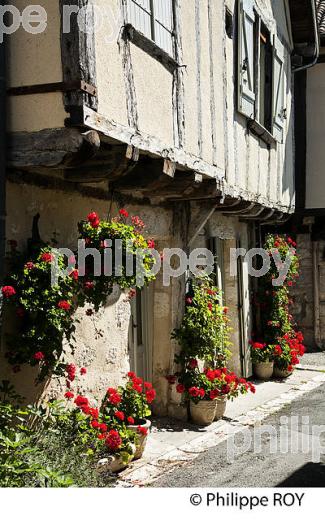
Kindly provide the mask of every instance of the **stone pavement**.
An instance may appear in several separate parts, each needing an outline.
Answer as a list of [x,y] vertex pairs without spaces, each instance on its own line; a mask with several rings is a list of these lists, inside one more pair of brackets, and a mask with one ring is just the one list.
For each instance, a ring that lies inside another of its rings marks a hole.
[[325,382],[325,373],[321,371],[317,372],[313,366],[312,370],[297,369],[287,380],[274,380],[267,382],[256,382],[257,389],[256,394],[248,394],[228,403],[225,418],[205,428],[167,418],[154,419],[144,456],[141,460],[133,463],[123,472],[119,476],[117,487],[136,487],[148,485],[166,473],[193,460],[206,450],[219,444],[232,435],[243,429],[260,425],[269,416],[303,395],[317,388]]

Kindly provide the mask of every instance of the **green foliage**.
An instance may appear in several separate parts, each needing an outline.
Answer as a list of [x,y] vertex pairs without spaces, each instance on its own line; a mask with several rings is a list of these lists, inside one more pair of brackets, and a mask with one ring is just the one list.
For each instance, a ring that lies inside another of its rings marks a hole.
[[177,340],[181,348],[181,352],[176,358],[176,362],[186,367],[192,359],[198,359],[203,360],[210,366],[224,366],[230,354],[228,348],[230,344],[229,339],[229,330],[227,313],[228,309],[223,306],[220,302],[221,298],[220,292],[213,284],[210,278],[203,276],[195,278],[192,282],[193,295],[187,296],[185,313],[181,324],[179,328],[174,330],[172,334],[172,338]]
[[[15,328],[7,337],[8,352],[6,357],[17,373],[21,364],[28,364],[39,367],[39,380],[43,379],[51,372],[59,375],[63,375],[65,365],[63,357],[63,340],[73,350],[75,346],[74,338],[76,320],[74,314],[78,307],[83,306],[87,303],[93,305],[96,311],[106,303],[107,296],[112,292],[114,283],[125,289],[137,286],[141,287],[155,278],[149,273],[155,261],[151,252],[154,245],[153,241],[147,241],[141,233],[143,224],[139,217],[132,217],[132,225],[125,222],[127,212],[123,209],[119,218],[101,222],[96,213],[89,214],[88,221],[79,222],[80,239],[84,239],[88,248],[96,248],[101,258],[101,274],[94,272],[94,262],[90,255],[86,257],[86,276],[80,276],[75,266],[77,254],[68,260],[56,250],[46,245],[29,256],[21,255],[14,246],[11,253],[11,272],[2,290],[7,307],[12,310],[10,316],[18,322]],[[114,268],[111,273],[104,270],[105,261],[106,241],[111,245],[111,257],[115,259],[116,239],[120,242],[122,263],[121,273]],[[129,275],[126,270],[127,263],[134,266],[134,274]],[[54,271],[58,275],[54,284],[52,279]],[[63,275],[64,271],[70,274]]]
[[[304,339],[302,334],[296,330],[290,310],[291,301],[290,296],[290,290],[299,276],[299,260],[295,250],[296,244],[292,238],[285,235],[267,235],[264,248],[270,254],[271,267],[268,273],[260,279],[259,291],[255,303],[261,310],[261,326],[260,335],[263,341],[252,343],[252,358],[254,362],[261,362],[274,358],[275,365],[282,369],[293,370],[293,366],[299,363],[298,357],[304,354],[305,349],[302,343]],[[279,275],[280,261],[273,258],[272,253],[280,255],[282,264],[288,258],[290,266],[286,277]],[[279,279],[281,285],[274,285],[274,281]]]
[[3,382],[0,388],[0,392],[6,388],[6,399],[0,402],[0,487],[68,487],[72,486],[89,487],[94,486],[105,487],[112,484],[112,475],[100,475],[95,471],[98,458],[104,453],[103,446],[98,440],[95,432],[90,429],[86,417],[78,410],[69,411],[61,402],[52,402],[44,407],[26,407],[22,408],[9,402],[8,398],[14,394],[11,386],[8,394],[8,382]]
[[103,401],[102,406],[103,413],[113,421],[116,413],[117,412],[122,412],[125,422],[130,418],[132,418],[135,424],[140,424],[149,417],[151,416],[151,410],[149,405],[153,402],[156,396],[156,392],[152,387],[151,383],[145,382],[140,378],[136,377],[135,373],[131,372],[127,375],[129,379],[125,386],[120,386],[117,390],[117,395],[121,398],[118,400],[114,399],[114,394],[111,393],[113,389],[109,389],[108,392]]

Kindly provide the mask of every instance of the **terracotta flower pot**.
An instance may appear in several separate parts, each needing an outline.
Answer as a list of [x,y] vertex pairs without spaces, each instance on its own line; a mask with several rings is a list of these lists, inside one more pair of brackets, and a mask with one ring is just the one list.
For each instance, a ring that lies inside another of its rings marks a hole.
[[266,381],[267,380],[271,379],[274,369],[274,361],[267,361],[269,362],[257,363],[253,365],[254,371],[255,374],[258,379]]
[[149,431],[151,427],[151,422],[148,420],[144,420],[141,424],[133,425],[129,425],[128,424],[127,429],[136,433],[136,441],[135,439],[136,446],[136,450],[134,456],[134,460],[139,460],[143,456],[145,449],[147,443],[148,435],[144,435],[139,433],[138,431],[138,427],[140,426],[147,429],[149,435]]
[[202,400],[195,404],[194,402],[190,401],[190,411],[193,422],[198,425],[203,426],[207,426],[213,423],[216,414],[217,404],[216,400]]
[[279,367],[275,366],[274,368],[273,375],[275,378],[282,379],[288,378],[293,372],[291,370],[291,372],[285,369],[280,369]]
[[216,399],[217,406],[214,420],[217,421],[221,419],[225,414],[227,402],[227,397],[225,396],[220,396],[220,397]]

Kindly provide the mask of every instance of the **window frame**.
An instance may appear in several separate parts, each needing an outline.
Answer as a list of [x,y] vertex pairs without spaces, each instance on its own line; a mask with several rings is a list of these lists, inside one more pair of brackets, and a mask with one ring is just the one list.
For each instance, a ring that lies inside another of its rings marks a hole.
[[[237,32],[237,68],[238,72],[237,85],[238,94],[237,109],[247,120],[247,127],[256,135],[268,144],[271,145],[278,143],[282,145],[284,136],[287,102],[284,79],[285,69],[285,53],[283,53],[282,60],[282,76],[278,77],[279,87],[284,90],[283,105],[282,113],[284,114],[280,127],[277,127],[277,119],[274,113],[275,108],[275,61],[278,55],[277,49],[280,44],[284,48],[277,34],[271,30],[261,14],[257,10],[255,6],[255,2],[252,0],[251,4],[254,15],[253,58],[253,62],[252,66],[254,78],[254,109],[250,117],[242,107],[244,94],[242,90],[242,84],[243,80],[241,76],[242,58],[242,51],[241,47],[243,43],[241,31],[247,15],[247,8],[245,9],[245,0],[239,0]],[[260,34],[262,26],[266,29],[269,35],[270,57],[272,74],[270,88],[270,123],[268,128],[260,121],[260,107],[261,85],[260,79],[261,71]]]
[[[159,20],[156,16],[156,8],[154,0],[148,0],[150,5],[150,11],[140,5],[139,0],[127,0],[127,28],[130,41],[131,39],[137,45],[154,57],[169,67],[174,68],[179,65],[176,60],[177,53],[176,50],[176,18],[175,0],[170,0],[171,16],[170,25],[171,29],[169,29],[168,25],[165,21]],[[144,33],[134,21],[130,19],[130,14],[129,10],[132,3],[147,14],[150,18],[150,35]],[[171,52],[159,44],[157,40],[156,24],[162,27],[163,30],[170,34],[171,44]]]

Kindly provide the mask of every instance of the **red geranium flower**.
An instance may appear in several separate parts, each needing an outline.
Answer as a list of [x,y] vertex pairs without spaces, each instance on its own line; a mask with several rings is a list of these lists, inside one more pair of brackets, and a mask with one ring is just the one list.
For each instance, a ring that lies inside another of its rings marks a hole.
[[116,393],[110,395],[109,400],[110,403],[114,405],[116,405],[120,404],[121,400],[121,396],[116,392]]
[[119,434],[116,430],[111,430],[108,434],[106,438],[106,444],[109,448],[112,451],[116,451],[120,448],[122,444],[122,440]]
[[130,416],[130,417],[127,418],[127,422],[131,425],[134,425],[135,423],[135,422],[134,418]]
[[33,355],[35,356],[33,356],[36,361],[41,361],[45,359],[45,355],[41,352],[38,352]]
[[107,432],[108,428],[106,424],[102,423],[100,425],[99,423],[98,429],[99,429],[103,432]]
[[15,295],[16,295],[16,291],[14,287],[10,286],[6,286],[2,287],[2,293],[5,298],[9,298]]
[[74,393],[73,393],[70,391],[69,391],[64,394],[65,398],[69,400],[74,398]]
[[25,264],[25,268],[29,270],[31,270],[35,268],[35,264],[32,262],[28,262]]
[[98,214],[95,212],[93,212],[88,215],[88,220],[91,225],[93,228],[97,228],[99,227],[100,221]]
[[85,282],[84,286],[86,290],[90,290],[94,288],[94,283],[90,281],[86,281],[88,282]]
[[199,395],[199,389],[196,387],[192,387],[189,389],[189,393],[191,397],[198,397]]
[[85,375],[87,373],[87,369],[83,367],[83,368],[80,369],[80,373],[81,375]]
[[185,391],[186,390],[184,385],[182,384],[178,384],[176,388],[176,390],[179,394],[183,394]]
[[96,408],[89,408],[89,415],[91,415],[93,419],[98,419],[99,415],[99,410]]
[[116,418],[122,421],[124,421],[125,417],[124,413],[120,411],[116,411],[114,415],[115,415]]
[[189,362],[189,366],[192,370],[193,369],[197,368],[198,364],[198,361],[195,359],[190,359]]
[[61,300],[58,304],[58,308],[59,308],[63,310],[67,311],[71,309],[71,305],[68,301],[64,300]]
[[155,248],[155,244],[154,240],[148,240],[148,247],[149,249],[153,249]]
[[90,424],[91,424],[91,425],[94,429],[98,429],[100,424],[99,423],[97,420],[92,420]]
[[139,434],[143,436],[147,436],[148,434],[148,429],[141,426],[140,427],[139,425],[137,430]]
[[156,391],[153,389],[146,391],[146,399],[149,404],[150,404],[155,400],[156,396]]
[[49,263],[51,263],[53,261],[54,257],[54,255],[50,253],[43,253],[40,258],[42,262]]
[[193,303],[193,299],[189,297],[187,298],[186,299],[186,303],[187,305],[191,305]]
[[80,395],[77,397],[74,402],[77,405],[75,406],[81,407],[88,406],[89,404],[89,402],[87,398]]
[[122,216],[126,218],[130,217],[129,216],[129,214],[125,209],[121,209],[119,212],[120,216]]
[[129,379],[133,379],[136,378],[136,374],[134,372],[130,371],[129,373],[128,371],[128,375],[127,373]]
[[219,390],[215,389],[216,390],[212,390],[210,393],[210,399],[213,400],[217,398],[220,394]]
[[76,269],[74,269],[70,274],[69,276],[75,280],[76,282],[79,278],[79,271]]

